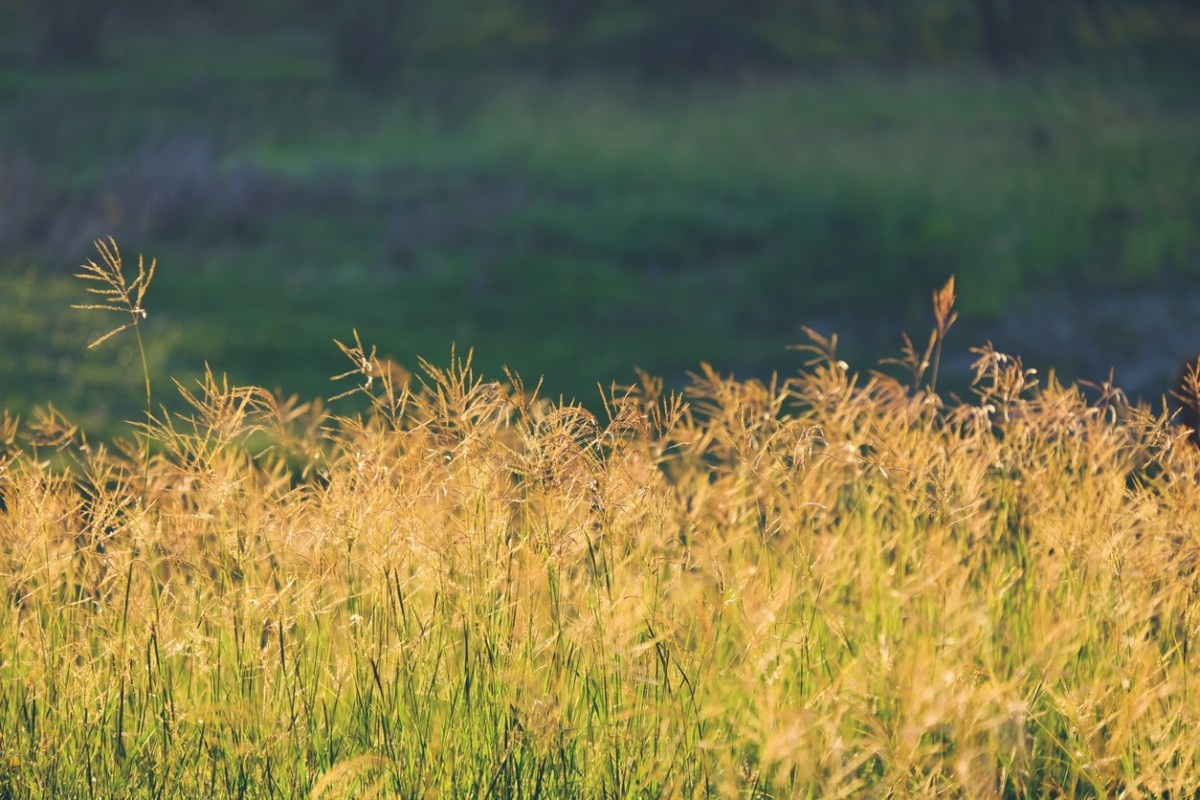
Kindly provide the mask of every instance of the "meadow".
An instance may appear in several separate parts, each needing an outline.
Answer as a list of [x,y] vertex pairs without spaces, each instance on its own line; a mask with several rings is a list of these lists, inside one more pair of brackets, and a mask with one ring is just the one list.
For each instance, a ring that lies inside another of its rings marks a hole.
[[[939,361],[954,344],[954,283],[934,294],[934,330],[898,356],[904,380],[845,363],[834,339],[810,331],[803,370],[783,378],[736,380],[699,364],[682,394],[644,373],[633,386],[611,386],[599,411],[545,398],[516,375],[479,376],[466,353],[410,373],[354,334],[343,343],[342,394],[326,403],[290,399],[213,374],[166,389],[136,354],[128,368],[145,391],[145,418],[111,441],[95,441],[54,410],[0,425],[0,587],[0,797],[528,797],[1191,796],[1200,784],[1200,671],[1196,667],[1200,455],[1164,412],[1128,402],[1116,386],[1066,386],[985,345],[975,350],[973,393],[964,401],[938,392]],[[140,349],[155,313],[152,261],[135,270],[109,243],[81,274],[118,323],[95,356]],[[156,400],[177,392],[187,410],[170,415]],[[1188,401],[1200,404],[1200,381],[1192,380]]]

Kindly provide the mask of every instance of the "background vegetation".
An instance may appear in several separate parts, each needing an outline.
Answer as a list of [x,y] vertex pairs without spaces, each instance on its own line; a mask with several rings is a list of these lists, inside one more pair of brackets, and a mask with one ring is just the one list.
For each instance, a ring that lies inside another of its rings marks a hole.
[[[1195,276],[1200,208],[1195,6],[1185,2],[830,2],[785,0],[677,5],[606,0],[354,4],[352,10],[274,2],[42,3],[5,0],[0,49],[0,363],[8,406],[23,410],[52,396],[91,428],[136,413],[138,390],[111,361],[82,354],[76,344],[91,333],[62,311],[76,294],[65,282],[99,238],[114,234],[129,249],[155,254],[165,265],[149,360],[158,378],[198,376],[206,358],[238,379],[311,395],[322,393],[338,356],[329,341],[357,327],[403,361],[473,345],[479,365],[546,375],[548,390],[595,400],[595,389],[641,365],[679,387],[700,358],[745,375],[796,366],[782,349],[806,322],[841,330],[853,355],[889,353],[932,287],[954,272],[965,287],[973,342],[994,337],[987,325],[1037,296],[1065,307],[1094,291],[1144,289],[1172,296]],[[1095,375],[1096,364],[1075,362],[1080,347],[1057,341],[1053,359],[1067,375]],[[1171,368],[1197,344],[1180,337],[1146,342]],[[1129,349],[1138,337],[1106,324],[1098,351]],[[1156,397],[1166,376],[1156,373],[1140,389]],[[965,387],[962,358],[950,378]]]

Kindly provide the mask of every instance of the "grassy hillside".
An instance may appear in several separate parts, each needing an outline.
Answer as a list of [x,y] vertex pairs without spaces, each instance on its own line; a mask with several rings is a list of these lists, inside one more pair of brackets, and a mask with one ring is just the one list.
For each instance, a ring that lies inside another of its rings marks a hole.
[[93,425],[136,414],[138,392],[108,360],[82,356],[76,344],[90,333],[62,311],[76,296],[67,276],[92,253],[91,240],[115,234],[128,252],[154,254],[164,265],[150,346],[155,378],[198,376],[206,358],[241,381],[320,395],[339,355],[329,342],[356,327],[406,364],[456,342],[493,375],[506,363],[528,375],[546,374],[548,391],[593,399],[595,381],[627,380],[635,363],[682,386],[683,373],[702,358],[744,375],[797,366],[780,347],[799,338],[801,323],[851,309],[868,319],[859,354],[894,339],[934,285],[957,273],[973,318],[997,313],[1049,288],[1178,284],[1197,270],[1198,103],[1188,75],[1123,66],[1057,66],[999,75],[977,66],[951,65],[896,71],[837,69],[741,82],[658,86],[586,74],[555,82],[507,69],[488,75],[450,67],[424,67],[373,91],[340,82],[319,41],[306,34],[229,38],[125,33],[113,41],[108,62],[87,71],[28,68],[0,57],[0,317],[0,370],[8,402],[21,410],[50,395]]
[[[87,440],[60,416],[0,424],[0,587],[8,600],[0,605],[0,795],[101,797],[722,796],[1185,796],[1200,783],[1200,680],[1196,660],[1200,454],[1164,419],[1128,403],[1114,387],[1065,387],[986,347],[977,351],[974,403],[953,403],[935,393],[937,352],[952,321],[952,290],[940,292],[930,353],[911,353],[912,382],[859,373],[842,361],[832,341],[812,338],[807,369],[782,382],[735,381],[702,367],[682,398],[651,377],[611,393],[601,414],[540,398],[514,376],[495,382],[460,360],[413,376],[351,339],[343,399],[305,406],[214,377],[186,388],[187,415],[157,418],[111,445]],[[124,287],[102,262],[96,284],[133,325],[99,350],[110,358],[144,331],[130,264]]]

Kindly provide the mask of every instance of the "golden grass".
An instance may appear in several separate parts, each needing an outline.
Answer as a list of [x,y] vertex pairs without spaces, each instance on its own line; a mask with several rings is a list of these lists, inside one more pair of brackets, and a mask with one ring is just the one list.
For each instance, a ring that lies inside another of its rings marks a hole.
[[1196,664],[1200,457],[1163,414],[1129,405],[1114,386],[1064,387],[987,346],[979,350],[972,401],[940,398],[923,378],[952,321],[953,286],[943,291],[931,350],[907,350],[913,383],[850,371],[831,342],[813,335],[809,368],[789,380],[737,381],[703,366],[685,396],[667,395],[652,377],[607,393],[602,414],[539,398],[516,378],[481,380],[464,359],[411,376],[361,345],[346,346],[363,411],[339,414],[208,376],[198,387],[182,387],[191,415],[150,418],[138,432],[154,444],[148,465],[140,443],[91,444],[58,415],[1,424],[0,520],[0,796],[494,797],[855,796],[1190,796],[1200,785],[1200,681]]

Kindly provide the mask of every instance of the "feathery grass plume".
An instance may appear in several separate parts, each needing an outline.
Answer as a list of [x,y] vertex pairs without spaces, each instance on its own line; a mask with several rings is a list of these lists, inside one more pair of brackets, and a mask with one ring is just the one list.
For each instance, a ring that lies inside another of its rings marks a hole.
[[918,352],[907,332],[902,333],[902,344],[901,357],[883,359],[881,363],[903,366],[910,374],[913,391],[919,390],[928,371],[930,376],[928,390],[931,397],[937,399],[936,391],[942,351],[945,338],[958,316],[953,307],[956,301],[955,288],[955,280],[952,275],[943,287],[933,293],[932,298],[935,326],[923,351]]
[[370,789],[366,790],[359,785],[364,776],[384,768],[388,765],[387,759],[381,756],[372,754],[364,754],[340,762],[322,776],[309,794],[310,800],[319,800],[320,798],[345,796],[345,790],[339,794],[334,793],[338,785],[347,784],[359,790],[352,793],[357,797],[370,796],[378,796],[386,785],[383,781],[375,783]]
[[89,343],[89,349],[96,348],[112,337],[131,327],[135,328],[148,316],[142,302],[155,273],[157,260],[153,260],[147,270],[143,257],[139,255],[137,276],[130,282],[126,281],[121,256],[116,242],[110,237],[108,241],[98,240],[94,243],[101,256],[102,265],[90,260],[81,266],[81,271],[74,277],[100,285],[87,287],[87,291],[105,298],[103,303],[71,305],[73,309],[111,311],[126,314],[130,317],[130,321],[114,328]]
[[1179,402],[1179,420],[1189,431],[1188,438],[1191,443],[1200,446],[1200,356],[1185,362],[1174,381],[1170,391],[1170,397]]
[[955,279],[952,274],[943,287],[933,293],[933,308],[935,317],[937,342],[934,354],[933,364],[930,382],[930,391],[936,393],[937,384],[942,351],[945,338],[950,328],[957,319],[957,312],[952,310],[956,301],[955,288]]
[[[130,281],[126,279],[122,257],[114,239],[110,236],[108,241],[96,240],[94,244],[100,256],[101,264],[91,259],[82,265],[75,277],[95,285],[88,286],[86,291],[102,298],[102,302],[89,304],[72,304],[72,309],[116,312],[127,315],[130,320],[111,329],[88,344],[88,349],[94,349],[127,329],[134,330],[144,381],[146,419],[150,418],[153,408],[151,379],[140,325],[148,316],[143,302],[156,270],[156,260],[152,260],[147,269],[143,256],[139,254],[137,276]],[[143,462],[147,472],[150,455],[150,441],[147,437],[144,441]]]
[[356,386],[332,397],[330,401],[335,401],[359,392],[365,393],[373,399],[372,388],[375,380],[380,371],[377,356],[377,348],[372,346],[369,352],[364,348],[356,328],[352,332],[355,344],[351,347],[337,340],[333,341],[341,352],[352,362],[354,368],[332,377],[331,381],[339,381],[354,377],[360,377],[363,382],[361,386]]

